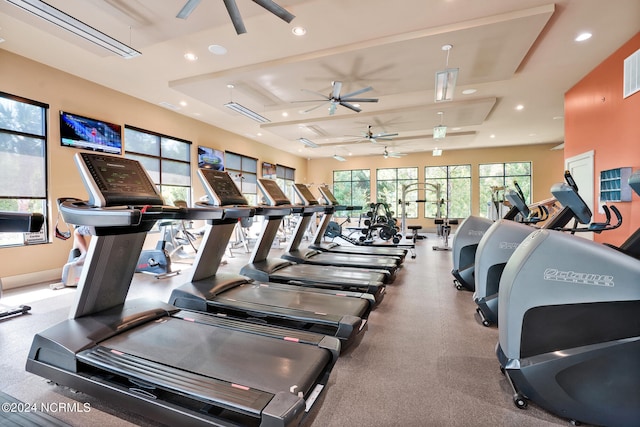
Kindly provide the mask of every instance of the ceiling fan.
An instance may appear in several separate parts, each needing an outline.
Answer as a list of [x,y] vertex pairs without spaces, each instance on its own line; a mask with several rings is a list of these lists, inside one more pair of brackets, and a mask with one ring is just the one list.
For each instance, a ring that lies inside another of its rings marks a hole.
[[364,135],[364,140],[374,143],[378,142],[378,140],[392,140],[391,136],[392,137],[398,135],[398,133],[381,133],[373,134],[371,125],[369,125],[367,131]]
[[[329,112],[330,116],[334,114],[338,105],[340,105],[356,112],[361,112],[360,108],[351,103],[370,102],[378,102],[378,98],[353,98],[355,96],[373,89],[371,86],[343,95],[340,94],[343,84],[339,81],[332,81],[332,92],[327,96],[317,92],[305,90],[306,91],[318,95],[324,99],[319,100],[297,101],[298,102],[309,102],[326,101],[330,103]],[[324,105],[323,103],[304,111],[307,112],[312,111]]]
[[388,151],[386,146],[385,146],[383,154],[383,156],[385,159],[390,158],[399,158],[407,155],[406,153],[402,153],[390,151]]
[[[295,17],[295,16],[282,7],[277,4],[272,0],[251,0],[255,3],[261,6],[273,14],[277,16],[289,24]],[[235,0],[223,0],[237,34],[243,34],[247,32]],[[199,4],[202,0],[188,0],[176,16],[178,18],[183,19],[187,19],[192,12]]]

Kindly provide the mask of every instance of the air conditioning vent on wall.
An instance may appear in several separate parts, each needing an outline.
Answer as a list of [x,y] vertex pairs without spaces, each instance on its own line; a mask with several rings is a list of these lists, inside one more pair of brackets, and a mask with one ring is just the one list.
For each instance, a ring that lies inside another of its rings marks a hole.
[[623,97],[626,98],[630,96],[636,92],[640,91],[640,49],[628,57],[624,61],[624,93]]

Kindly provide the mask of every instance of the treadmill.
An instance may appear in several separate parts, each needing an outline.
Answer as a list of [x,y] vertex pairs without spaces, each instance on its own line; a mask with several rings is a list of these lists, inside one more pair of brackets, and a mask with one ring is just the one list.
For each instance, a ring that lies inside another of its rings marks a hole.
[[236,274],[218,272],[219,265],[234,229],[239,219],[254,216],[255,210],[248,203],[227,172],[210,169],[199,169],[198,174],[210,202],[204,206],[220,206],[223,210],[223,218],[207,220],[205,233],[187,283],[173,290],[169,303],[181,308],[227,315],[256,322],[274,324],[336,336],[341,340],[343,350],[364,331],[368,315],[375,304],[375,300],[371,294],[305,287],[286,284],[257,282],[247,277]]
[[[315,218],[316,209],[310,206],[311,209],[302,208],[301,217],[297,224],[294,232],[284,253],[281,257],[294,262],[307,264],[386,270],[389,275],[387,282],[392,282],[398,267],[396,260],[385,257],[374,257],[359,255],[330,253],[312,249],[299,248],[305,232],[309,226],[311,220]],[[258,179],[258,185],[262,192],[268,200],[270,205],[275,206],[279,203],[291,205],[290,201],[274,180]]]
[[165,303],[144,299],[126,300],[138,257],[147,233],[158,220],[208,220],[222,217],[222,208],[181,208],[163,205],[163,200],[147,173],[137,161],[113,155],[78,152],[74,157],[90,197],[89,202],[65,200],[59,207],[66,222],[95,228],[69,318],[34,336],[26,365],[27,371],[48,379],[55,383],[81,391],[168,425],[211,426],[285,426],[298,425],[324,386],[339,354],[340,343],[337,338],[307,332],[249,323],[223,317],[182,310]]
[[[249,263],[241,269],[240,274],[250,277],[259,282],[271,282],[295,284],[300,286],[369,293],[373,295],[377,303],[383,299],[385,290],[385,282],[390,274],[385,270],[371,270],[360,268],[340,267],[297,263],[281,258],[269,257],[269,253],[283,219],[292,212],[293,206],[289,204],[289,200],[285,197],[276,201],[273,206],[257,212],[265,218],[262,231],[250,257]],[[277,186],[276,181],[266,180],[267,184]],[[295,208],[297,212],[302,212],[304,217],[303,207],[299,206]]]
[[344,246],[334,242],[327,243],[323,243],[322,239],[338,205],[332,203],[323,195],[329,204],[323,206],[315,199],[308,186],[297,182],[294,186],[295,193],[305,206],[319,205],[324,207],[322,218],[318,227],[313,237],[313,241],[308,247],[316,250],[339,254],[348,254],[385,257],[394,260],[398,266],[404,261],[407,253],[407,249],[395,247],[361,246],[349,245],[351,246]]

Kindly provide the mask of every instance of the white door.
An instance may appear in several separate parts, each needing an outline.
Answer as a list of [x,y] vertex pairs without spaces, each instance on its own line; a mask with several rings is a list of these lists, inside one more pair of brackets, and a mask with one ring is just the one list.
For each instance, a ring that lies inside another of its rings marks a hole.
[[[594,150],[566,159],[565,160],[565,169],[570,172],[578,187],[580,195],[592,212],[595,212],[594,207]],[[586,233],[575,233],[579,236],[593,241],[593,233],[590,232]]]

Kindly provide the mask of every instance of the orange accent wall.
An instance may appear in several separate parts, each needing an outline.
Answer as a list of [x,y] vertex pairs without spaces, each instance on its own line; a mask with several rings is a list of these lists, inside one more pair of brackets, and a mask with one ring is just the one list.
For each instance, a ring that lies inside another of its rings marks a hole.
[[[640,32],[599,65],[565,94],[565,139],[564,156],[568,158],[594,149],[595,193],[594,200],[598,200],[599,180],[600,171],[622,167],[632,167],[634,171],[640,170],[640,91],[623,100],[623,75],[624,59],[640,48]],[[595,236],[593,240],[619,245],[633,232],[640,227],[640,197],[633,193],[632,202],[615,203],[623,216],[623,225],[618,229]],[[595,221],[603,221],[604,215],[595,213]]]

